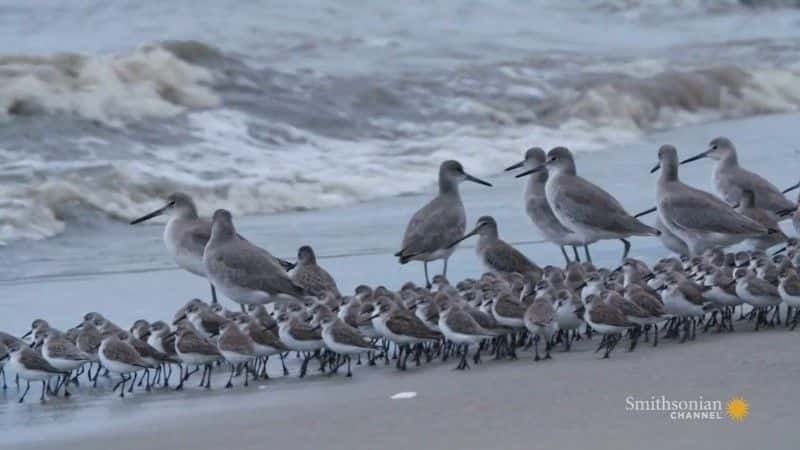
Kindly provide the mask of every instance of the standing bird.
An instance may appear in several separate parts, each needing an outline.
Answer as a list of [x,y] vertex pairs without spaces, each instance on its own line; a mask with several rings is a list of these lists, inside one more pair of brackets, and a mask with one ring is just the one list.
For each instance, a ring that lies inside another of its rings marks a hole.
[[439,194],[431,201],[414,214],[407,225],[402,244],[402,249],[395,254],[401,264],[414,260],[424,262],[426,285],[430,290],[431,285],[428,274],[427,264],[431,261],[444,259],[443,273],[446,277],[448,259],[455,249],[449,246],[455,240],[463,236],[466,228],[466,218],[465,209],[459,193],[459,184],[464,181],[470,181],[488,186],[492,185],[466,173],[459,161],[449,160],[442,163],[439,170]]
[[[169,217],[165,228],[163,237],[166,248],[178,266],[193,274],[206,278],[206,272],[203,260],[204,249],[211,236],[212,226],[210,221],[199,217],[194,201],[187,194],[176,192],[168,196],[166,205],[150,213],[131,221],[131,226],[161,215],[165,215]],[[294,265],[282,260],[277,260],[286,270],[290,270]],[[216,304],[217,300],[215,287],[212,282],[211,287],[212,299]]]
[[671,145],[663,145],[658,152],[659,163],[651,170],[651,174],[661,169],[661,174],[657,183],[657,210],[660,221],[668,230],[687,244],[692,255],[700,255],[708,248],[723,247],[737,243],[747,238],[765,235],[768,231],[764,226],[738,213],[730,206],[709,193],[694,188],[680,181],[678,174],[678,161],[676,148]]
[[714,187],[721,198],[730,205],[736,205],[742,203],[744,191],[749,190],[753,192],[758,200],[760,207],[768,211],[773,215],[782,210],[793,208],[793,204],[782,194],[778,188],[760,176],[739,166],[736,149],[731,141],[724,137],[717,137],[711,141],[707,150],[693,157],[680,161],[681,165],[704,158],[709,158],[716,161],[712,174],[712,179]]
[[765,250],[773,246],[786,241],[789,238],[781,231],[777,221],[775,215],[764,209],[762,209],[760,203],[757,203],[756,194],[751,190],[745,188],[742,194],[740,204],[736,207],[736,211],[745,216],[761,224],[769,230],[767,234],[745,240],[746,244],[756,250]]
[[269,252],[239,237],[236,232],[230,212],[221,208],[215,212],[213,216],[211,237],[205,247],[203,261],[207,275],[214,286],[230,299],[240,304],[244,311],[244,305],[274,302],[278,296],[283,295],[298,298],[304,295],[304,290],[293,282],[283,268]]
[[[631,245],[626,238],[633,236],[659,236],[659,231],[641,222],[630,215],[614,197],[598,186],[577,175],[573,154],[566,147],[557,147],[548,152],[548,157],[545,163],[516,175],[520,177],[548,169],[549,175],[545,188],[547,199],[555,215],[564,227],[574,231],[584,245],[603,239],[618,239],[624,244],[623,259],[627,257]],[[586,247],[587,259],[591,260]]]
[[499,238],[497,223],[491,216],[484,216],[479,218],[474,229],[469,233],[450,244],[451,248],[466,239],[477,234],[479,238],[476,250],[478,256],[490,272],[509,273],[532,274],[537,280],[541,279],[543,271],[539,266],[532,262],[520,252],[506,242]]
[[296,284],[304,289],[306,293],[320,298],[324,297],[326,293],[331,293],[337,298],[341,297],[341,294],[334,279],[325,269],[318,265],[314,251],[310,246],[301,246],[298,251],[298,263],[291,275],[292,280]]
[[[566,262],[570,262],[569,257],[565,249],[567,245],[573,246],[575,260],[579,261],[577,246],[582,244],[578,235],[571,230],[563,226],[556,217],[547,199],[545,189],[548,178],[548,171],[542,170],[530,176],[524,193],[525,209],[530,219],[546,240],[559,246]],[[546,157],[544,150],[538,147],[527,150],[524,160],[505,169],[508,172],[519,168],[532,169],[545,163]]]

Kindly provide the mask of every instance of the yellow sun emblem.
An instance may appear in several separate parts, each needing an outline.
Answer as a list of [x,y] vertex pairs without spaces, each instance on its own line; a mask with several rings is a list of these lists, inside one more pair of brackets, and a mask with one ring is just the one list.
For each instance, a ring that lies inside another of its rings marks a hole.
[[744,398],[740,397],[733,397],[726,403],[726,413],[730,419],[736,422],[740,422],[748,416],[749,412],[749,404]]

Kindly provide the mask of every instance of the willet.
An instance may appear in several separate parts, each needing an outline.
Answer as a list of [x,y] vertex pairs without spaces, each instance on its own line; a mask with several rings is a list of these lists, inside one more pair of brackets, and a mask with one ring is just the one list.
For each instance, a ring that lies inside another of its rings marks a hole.
[[410,261],[423,261],[427,288],[431,287],[428,274],[427,264],[431,261],[444,259],[443,273],[446,277],[448,259],[455,249],[449,245],[464,235],[466,227],[466,218],[465,209],[460,196],[458,185],[464,181],[470,181],[488,186],[491,184],[466,173],[459,161],[449,160],[442,163],[439,170],[439,194],[431,201],[414,214],[407,225],[402,244],[402,249],[395,254],[401,264],[405,264]]
[[297,265],[291,275],[292,280],[299,286],[305,290],[307,294],[315,296],[322,299],[326,293],[331,293],[338,298],[341,294],[333,277],[323,268],[318,263],[314,251],[311,247],[306,245],[299,248]]
[[[562,225],[554,214],[546,196],[545,188],[548,177],[548,171],[542,170],[530,176],[524,193],[525,209],[530,219],[546,240],[559,246],[567,264],[570,260],[564,246],[571,245],[573,249],[575,260],[579,260],[577,246],[582,244],[579,236]],[[505,169],[508,172],[519,168],[532,169],[545,163],[546,157],[544,150],[538,147],[527,150],[524,160]]]
[[657,184],[657,211],[662,224],[673,234],[687,244],[692,255],[701,255],[707,248],[724,247],[741,241],[747,238],[765,235],[768,231],[764,226],[738,213],[730,206],[709,193],[696,189],[679,181],[677,151],[673,145],[663,145],[658,152],[659,163],[650,172],[662,171]]
[[[547,199],[555,215],[564,226],[577,234],[584,245],[603,239],[618,239],[624,244],[623,259],[627,257],[631,245],[626,238],[633,236],[658,236],[659,231],[642,223],[630,215],[614,197],[598,186],[577,175],[573,155],[567,148],[557,147],[549,151],[546,163],[516,175],[520,177],[547,169],[549,174],[545,188]],[[590,260],[587,247],[587,258]]]
[[484,216],[479,218],[474,229],[469,233],[451,243],[449,247],[454,247],[462,241],[477,234],[479,238],[476,250],[480,259],[488,270],[501,273],[511,273],[530,274],[538,280],[542,275],[542,269],[513,247],[499,238],[497,223],[491,216]]
[[[169,217],[164,232],[163,237],[166,248],[178,266],[193,274],[206,278],[206,271],[203,261],[203,253],[206,245],[211,236],[212,228],[211,221],[199,217],[195,203],[189,195],[178,192],[168,195],[166,205],[156,210],[130,222],[131,226],[165,214]],[[281,266],[288,270],[294,267],[291,263],[278,259]],[[212,300],[217,303],[215,286],[211,283]]]
[[707,150],[693,157],[684,160],[679,163],[684,164],[704,158],[709,158],[716,161],[712,174],[712,182],[719,196],[732,206],[741,203],[743,199],[743,191],[748,190],[753,191],[761,207],[774,215],[779,211],[791,208],[795,206],[774,185],[760,176],[739,166],[736,149],[731,141],[724,137],[718,137],[711,141]]
[[303,295],[304,291],[292,281],[284,269],[270,253],[237,236],[230,211],[219,209],[214,214],[212,224],[212,232],[203,254],[203,261],[207,275],[214,286],[230,299],[242,305],[243,310],[245,304],[262,304],[276,301],[282,294],[297,298]]

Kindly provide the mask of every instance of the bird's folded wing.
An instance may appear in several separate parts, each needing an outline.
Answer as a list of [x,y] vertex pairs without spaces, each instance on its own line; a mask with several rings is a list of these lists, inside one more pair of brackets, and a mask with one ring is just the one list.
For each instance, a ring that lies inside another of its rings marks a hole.
[[681,229],[706,233],[711,232],[726,234],[733,234],[756,235],[768,232],[763,226],[740,214],[723,202],[710,194],[697,190],[691,196],[683,195],[669,196],[661,201],[659,207],[664,209],[664,215]]
[[331,331],[333,337],[336,342],[351,346],[370,348],[371,346],[369,343],[359,331],[344,323],[339,323],[341,324],[334,325]]

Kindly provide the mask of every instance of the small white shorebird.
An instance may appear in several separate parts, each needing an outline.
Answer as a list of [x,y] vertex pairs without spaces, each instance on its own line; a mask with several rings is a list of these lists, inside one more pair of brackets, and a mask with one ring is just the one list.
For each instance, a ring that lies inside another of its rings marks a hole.
[[269,252],[239,237],[236,232],[230,212],[221,208],[215,212],[213,216],[211,237],[205,247],[203,258],[206,273],[212,284],[226,296],[243,307],[248,304],[263,304],[273,302],[285,296],[299,298],[304,294],[303,289],[294,283],[284,269]]
[[[564,246],[571,245],[573,249],[575,260],[579,260],[577,246],[582,244],[579,236],[571,230],[564,227],[556,217],[547,199],[545,187],[548,179],[548,171],[542,170],[530,176],[524,193],[525,209],[528,216],[536,227],[546,240],[559,246],[566,262],[571,262]],[[505,169],[507,172],[520,168],[531,169],[545,163],[546,157],[544,150],[538,147],[527,149],[524,160]]]
[[694,188],[680,181],[678,174],[678,164],[677,151],[673,145],[663,145],[658,152],[659,163],[651,169],[651,173],[661,170],[657,185],[657,213],[662,224],[673,234],[687,244],[692,255],[700,255],[708,248],[723,247],[737,243],[747,238],[766,235],[768,231],[766,227],[736,212],[732,207],[711,194]]
[[[618,239],[624,244],[623,261],[627,256],[631,246],[626,238],[633,236],[659,236],[659,231],[639,221],[630,215],[614,197],[598,186],[577,175],[573,154],[565,147],[556,147],[548,152],[547,161],[543,164],[518,174],[517,178],[547,169],[549,175],[545,188],[547,199],[560,223],[566,228],[575,232],[584,245],[603,239]],[[587,251],[587,259],[591,260]]]
[[719,196],[725,200],[728,204],[734,206],[742,202],[744,190],[749,190],[753,192],[758,200],[760,207],[775,214],[783,210],[793,208],[793,204],[782,194],[778,188],[762,177],[739,166],[737,152],[729,138],[719,137],[711,141],[707,150],[699,154],[681,161],[681,165],[704,158],[709,158],[716,161],[712,174],[713,185]]
[[448,259],[455,250],[450,244],[463,236],[466,228],[466,215],[464,206],[459,193],[459,184],[464,181],[470,181],[488,186],[492,184],[465,173],[463,166],[458,162],[451,159],[442,163],[439,170],[439,194],[431,201],[414,214],[407,225],[402,244],[402,249],[395,254],[401,264],[405,264],[410,261],[422,261],[424,265],[426,284],[428,288],[432,286],[429,279],[427,266],[428,262],[444,259],[443,273],[446,277]]
[[[204,249],[211,236],[212,228],[211,221],[199,217],[196,206],[191,197],[184,193],[176,192],[168,196],[166,204],[162,207],[130,222],[131,226],[165,214],[169,218],[164,230],[163,238],[166,248],[178,266],[190,273],[206,278],[206,272],[203,260]],[[287,270],[293,268],[292,264],[278,259],[279,263]],[[215,286],[211,284],[212,299],[216,304],[217,300]]]
[[21,341],[7,342],[8,350],[8,360],[6,367],[12,372],[19,376],[19,378],[26,381],[26,388],[18,402],[22,404],[29,391],[31,381],[40,381],[42,384],[42,390],[40,400],[44,402],[47,389],[47,382],[54,377],[68,375],[66,371],[59,370],[48,363],[43,356],[31,348]]

